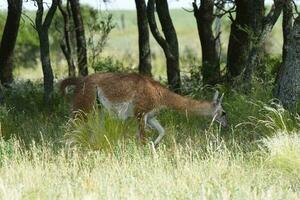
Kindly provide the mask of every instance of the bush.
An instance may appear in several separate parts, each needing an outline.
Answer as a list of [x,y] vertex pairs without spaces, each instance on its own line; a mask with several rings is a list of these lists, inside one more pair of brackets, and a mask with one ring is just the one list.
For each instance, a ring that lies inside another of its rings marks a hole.
[[95,72],[120,72],[125,71],[125,67],[124,67],[122,62],[119,61],[114,59],[111,57],[106,57],[98,60],[98,62],[94,64],[94,68],[93,68]]

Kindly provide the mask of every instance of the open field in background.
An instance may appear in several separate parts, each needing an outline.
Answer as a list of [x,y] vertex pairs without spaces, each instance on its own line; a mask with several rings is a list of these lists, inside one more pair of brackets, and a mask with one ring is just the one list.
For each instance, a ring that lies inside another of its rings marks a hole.
[[[117,24],[117,27],[112,32],[106,49],[104,54],[116,56],[117,59],[122,58],[132,68],[137,68],[138,60],[138,36],[136,24],[136,15],[135,11],[113,11],[112,13]],[[177,34],[179,43],[181,62],[181,68],[183,72],[187,72],[192,67],[196,67],[201,65],[201,49],[199,37],[198,35],[196,22],[192,12],[188,12],[182,9],[171,10],[171,15]],[[266,45],[267,52],[274,55],[281,54],[282,48],[282,42],[281,19],[279,19],[270,36]],[[154,74],[166,76],[164,55],[161,49],[150,33],[151,37],[151,46]],[[230,30],[230,21],[228,17],[222,17],[222,32],[221,36],[222,44],[222,55],[221,62],[226,63],[227,48]],[[189,60],[189,63],[184,61],[187,56],[191,56],[195,59],[194,63],[190,63],[194,60]],[[125,23],[125,29],[122,29],[121,16],[124,15]]]
[[[108,11],[113,14],[113,20],[116,26],[111,33],[106,47],[101,55],[103,57],[110,56],[122,62],[126,68],[137,70],[138,62],[138,35],[136,23],[136,15],[135,11]],[[182,9],[171,10],[171,15],[178,37],[180,52],[181,68],[182,74],[189,72],[191,68],[196,68],[201,65],[201,48],[195,20],[193,14]],[[151,41],[150,39],[152,55],[153,74],[157,78],[161,77],[165,79],[166,77],[165,60],[163,52],[150,33]],[[282,41],[281,18],[276,24],[270,36],[266,45],[267,52],[273,55],[279,55],[282,50]],[[61,51],[58,46],[56,49],[52,50],[52,64],[57,78],[65,77],[67,74],[67,66]],[[42,79],[42,72],[38,55],[37,56],[38,64],[33,69],[29,68],[16,68],[14,72],[16,76],[22,79],[26,79],[29,78],[34,80],[38,79]],[[227,47],[230,30],[230,21],[228,17],[223,17],[222,22],[222,32],[221,36],[222,44],[222,56],[221,61],[225,66],[226,62]],[[121,18],[122,14],[124,16],[125,28],[122,28]],[[29,13],[31,17],[34,17],[33,13]],[[103,16],[107,15],[104,11]],[[35,33],[31,36],[36,37]],[[50,37],[50,41],[54,41]],[[90,69],[91,73],[94,70]]]

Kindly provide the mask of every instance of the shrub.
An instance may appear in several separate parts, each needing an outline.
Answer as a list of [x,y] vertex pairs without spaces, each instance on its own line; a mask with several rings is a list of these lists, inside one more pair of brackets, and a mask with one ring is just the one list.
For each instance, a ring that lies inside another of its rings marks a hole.
[[116,60],[111,57],[107,57],[99,59],[97,63],[95,63],[93,68],[95,72],[119,72],[124,71],[125,68],[121,61]]

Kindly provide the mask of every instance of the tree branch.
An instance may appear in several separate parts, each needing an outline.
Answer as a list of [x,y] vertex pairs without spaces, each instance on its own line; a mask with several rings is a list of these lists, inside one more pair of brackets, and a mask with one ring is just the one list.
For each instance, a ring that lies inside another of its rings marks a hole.
[[157,27],[156,21],[155,18],[154,10],[155,0],[148,0],[147,9],[148,20],[150,28],[151,31],[155,39],[159,44],[162,48],[167,57],[174,57],[170,50],[169,44],[168,43],[163,37],[160,33]]
[[272,28],[275,24],[280,15],[283,8],[284,2],[284,0],[274,0],[274,4],[272,5],[271,9],[267,15],[264,19],[264,26],[266,29],[268,25],[269,26]]
[[35,2],[37,3],[38,11],[37,9],[35,21],[35,26],[37,31],[40,32],[42,28],[42,23],[43,25],[42,21],[44,9],[43,6],[43,1],[41,0],[36,0]]
[[43,28],[44,28],[48,29],[51,24],[52,20],[57,8],[58,4],[58,0],[52,0],[52,2],[51,7],[50,7],[48,12],[46,16],[43,24]]

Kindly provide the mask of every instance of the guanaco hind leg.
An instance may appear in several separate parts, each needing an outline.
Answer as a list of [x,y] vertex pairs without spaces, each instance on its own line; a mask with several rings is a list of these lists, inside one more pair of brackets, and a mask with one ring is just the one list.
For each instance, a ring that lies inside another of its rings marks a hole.
[[138,123],[138,129],[137,138],[140,142],[145,143],[145,125],[146,127],[145,121],[143,116],[138,116],[138,115],[136,116]]

